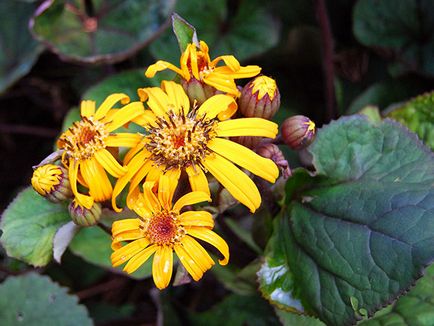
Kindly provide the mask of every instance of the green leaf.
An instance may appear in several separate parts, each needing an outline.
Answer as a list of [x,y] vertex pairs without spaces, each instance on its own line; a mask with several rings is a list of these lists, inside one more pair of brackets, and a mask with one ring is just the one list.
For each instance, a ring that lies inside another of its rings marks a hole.
[[174,76],[172,73],[160,74],[151,79],[145,78],[143,69],[137,69],[133,70],[125,71],[111,76],[90,88],[83,94],[82,99],[91,100],[96,101],[97,105],[101,104],[107,96],[113,93],[121,92],[127,94],[131,99],[131,101],[135,101],[139,100],[137,93],[138,88],[155,86],[159,87],[162,80],[171,80]]
[[66,205],[52,203],[39,195],[29,186],[17,196],[4,212],[0,224],[0,228],[3,233],[0,239],[1,243],[6,250],[8,256],[16,258],[34,266],[44,266],[50,262],[52,258],[53,240],[55,234],[59,228],[70,220],[70,217]]
[[152,39],[165,28],[164,24],[172,8],[173,2],[168,0],[159,1],[155,0],[127,0],[114,3],[108,0],[93,1],[93,6],[85,6],[91,2],[75,0],[63,0],[55,1],[45,1],[38,10],[31,23],[31,28],[36,37],[44,43],[64,60],[82,63],[93,63],[93,64],[118,62],[131,56],[140,49],[149,44]]
[[365,321],[359,324],[365,326],[382,326],[403,325],[426,326],[434,325],[434,265],[431,265],[427,270],[426,275],[418,281],[415,287],[408,293],[391,306],[379,311],[371,320]]
[[16,81],[29,72],[44,47],[39,44],[33,39],[28,30],[28,21],[36,8],[34,4],[25,3],[21,3],[17,1],[1,1],[0,4],[0,94],[4,91]]
[[278,321],[269,305],[257,295],[245,296],[235,295],[228,296],[222,301],[206,312],[193,314],[190,315],[191,325],[202,325],[215,326],[226,325],[237,326],[248,325],[252,326],[269,325],[277,325]]
[[[259,289],[263,296],[265,298],[272,304],[276,306],[280,309],[284,309],[293,313],[303,313],[304,309],[299,299],[294,297],[292,293],[294,289],[294,281],[293,276],[289,269],[285,255],[284,246],[284,240],[279,232],[274,232],[267,245],[265,253],[265,260],[257,274],[258,277]],[[274,230],[277,230],[279,226],[279,219],[274,219]]]
[[431,57],[434,50],[434,9],[430,0],[406,0],[402,1],[390,0],[359,0],[354,9],[354,21],[353,30],[356,37],[362,44],[373,47],[378,47],[393,51],[398,57],[397,62],[403,62],[402,68],[413,71],[418,71],[424,74],[434,76],[434,62]]
[[401,123],[417,134],[422,141],[434,151],[434,92],[425,94],[421,95],[396,108],[387,114],[387,116]]
[[67,325],[93,325],[92,321],[89,317],[86,308],[82,305],[78,304],[78,297],[68,294],[68,289],[64,288],[53,282],[48,277],[30,273],[22,276],[10,277],[0,286],[0,319],[3,325],[56,325],[60,326]]
[[199,44],[195,28],[177,14],[175,12],[172,16],[172,25],[173,31],[177,39],[180,50],[182,53],[186,48],[189,43],[194,43]]
[[300,315],[293,313],[285,311],[279,309],[275,309],[275,311],[282,325],[287,326],[324,326],[326,325],[319,320],[313,317],[302,315]]
[[[279,29],[274,19],[262,5],[253,1],[245,1],[241,2],[235,13],[229,12],[226,1],[222,0],[210,1],[192,0],[178,1],[175,11],[181,16],[187,19],[197,30],[199,39],[205,41],[209,46],[212,59],[218,55],[229,54],[234,55],[238,60],[242,60],[260,55],[277,44],[279,37]],[[153,56],[157,59],[166,60],[178,65],[180,56],[176,39],[173,35],[172,31],[168,30],[158,39],[150,45],[150,49]]]
[[299,197],[300,201],[289,202],[288,215],[282,214],[278,230],[285,249],[285,258],[294,278],[294,293],[300,297],[305,309],[316,314],[328,325],[340,325],[354,323],[357,317],[351,305],[351,297],[358,299],[359,309],[366,309],[370,315],[409,289],[422,274],[422,270],[434,257],[434,156],[415,136],[391,120],[375,124],[360,116],[355,116],[337,120],[319,130],[315,142],[309,147],[317,173],[323,177],[313,189],[304,191]]
[[[123,273],[121,267],[113,268],[110,260],[110,256],[112,252],[111,245],[111,236],[104,232],[101,228],[95,226],[81,229],[72,241],[69,248],[74,254],[82,258],[86,261],[93,264],[110,270],[116,272]],[[125,274],[137,279],[148,278],[152,272],[152,258],[150,258],[144,265],[131,275]]]

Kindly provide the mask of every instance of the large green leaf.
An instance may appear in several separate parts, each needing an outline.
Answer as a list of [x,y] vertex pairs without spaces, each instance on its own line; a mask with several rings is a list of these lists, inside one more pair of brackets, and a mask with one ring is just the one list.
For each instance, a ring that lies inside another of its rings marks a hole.
[[[195,27],[198,32],[198,38],[205,41],[210,47],[210,51],[213,59],[216,55],[229,54],[233,54],[240,60],[256,56],[266,51],[277,44],[279,36],[279,30],[276,23],[269,13],[265,10],[263,6],[254,1],[242,1],[235,14],[229,11],[227,7],[227,2],[223,0],[212,1],[190,0],[178,1],[175,11]],[[167,30],[160,38],[151,44],[150,48],[151,52],[156,59],[163,59],[178,65],[180,56],[178,43],[171,30]]]
[[32,21],[31,28],[36,37],[45,43],[51,50],[60,55],[62,59],[71,61],[89,63],[107,63],[116,62],[127,58],[149,43],[164,28],[164,24],[172,8],[173,2],[168,0],[129,0],[121,1],[107,0],[93,1],[93,5],[85,6],[92,1],[67,0],[47,1],[42,4]]
[[1,243],[6,250],[7,255],[24,261],[35,266],[43,266],[50,262],[52,255],[54,235],[61,226],[71,220],[66,205],[52,203],[37,194],[30,186],[18,195],[4,212],[0,224],[0,228],[3,233],[0,239]]
[[[111,236],[95,225],[94,227],[82,228],[71,242],[69,248],[75,255],[79,256],[88,262],[117,272],[122,273],[121,268],[113,268],[111,264],[110,257],[112,252],[111,247]],[[141,267],[137,271],[130,276],[139,279],[148,277],[151,275],[152,265],[152,257]]]
[[370,320],[362,322],[360,325],[367,326],[384,326],[401,325],[424,326],[429,326],[434,325],[434,265],[431,265],[427,270],[426,275],[418,281],[416,286],[411,291],[401,298],[394,304],[380,311]]
[[93,324],[85,307],[78,304],[78,298],[67,293],[68,289],[64,288],[53,282],[48,277],[30,273],[22,276],[10,277],[4,283],[0,285],[0,318],[2,325],[55,325],[59,326],[68,325],[79,325],[84,326]]
[[387,116],[407,126],[409,129],[418,134],[419,138],[425,142],[433,151],[434,149],[434,92],[431,93],[423,94],[394,109],[393,111],[389,112]]
[[384,48],[392,51],[399,57],[398,61],[404,63],[400,70],[404,69],[408,70],[419,71],[424,74],[434,76],[434,62],[432,59],[432,53],[434,53],[434,8],[431,0],[359,0],[354,10],[354,23],[353,28],[356,38],[365,45],[375,47]]
[[28,30],[28,22],[35,9],[35,4],[21,3],[17,1],[0,1],[0,93],[24,75],[28,73],[36,60],[43,47],[32,38]]
[[357,300],[361,309],[366,309],[370,315],[409,289],[422,274],[423,269],[434,257],[434,156],[415,136],[393,121],[387,120],[376,125],[359,115],[335,121],[319,130],[316,141],[309,147],[317,173],[322,177],[313,189],[292,195],[293,200],[288,199],[287,214],[283,214],[278,231],[284,244],[286,260],[294,278],[294,292],[301,300],[305,309],[316,314],[329,325],[340,325],[354,323],[358,316],[351,305],[351,301]]

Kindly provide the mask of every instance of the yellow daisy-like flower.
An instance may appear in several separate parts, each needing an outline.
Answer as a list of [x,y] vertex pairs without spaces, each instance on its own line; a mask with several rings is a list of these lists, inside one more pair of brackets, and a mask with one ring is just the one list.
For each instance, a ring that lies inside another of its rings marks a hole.
[[[241,66],[237,59],[231,55],[226,55],[220,56],[212,60],[210,59],[208,45],[201,40],[199,49],[196,44],[190,43],[182,54],[180,60],[180,68],[168,62],[159,60],[154,64],[148,67],[145,74],[148,78],[154,77],[157,72],[167,69],[174,71],[184,79],[189,81],[192,77],[223,92],[239,97],[240,93],[234,81],[236,79],[253,77],[259,74],[261,70],[260,66],[253,65],[245,66]],[[217,66],[222,60],[225,66]]]
[[147,129],[148,133],[138,145],[130,150],[124,158],[129,171],[118,180],[113,191],[112,205],[115,210],[120,211],[116,206],[116,198],[130,181],[131,182],[127,199],[127,206],[134,208],[134,200],[139,190],[139,183],[146,177],[146,181],[158,181],[159,176],[164,173],[177,180],[182,170],[187,173],[192,190],[210,193],[207,179],[204,172],[209,172],[238,200],[245,205],[253,212],[260,206],[261,197],[255,184],[237,165],[270,182],[274,182],[279,174],[278,168],[272,160],[264,158],[245,147],[225,138],[235,136],[257,136],[275,138],[279,127],[273,122],[260,118],[243,118],[228,120],[238,108],[233,97],[221,94],[211,97],[199,107],[190,108],[190,102],[182,87],[174,82],[162,81],[162,88],[155,87],[139,89],[138,94],[151,110],[146,110],[144,115],[134,120]]
[[[163,175],[159,180],[157,197],[153,192],[154,182],[145,182],[144,187],[144,193],[140,193],[135,210],[140,218],[127,219],[115,221],[112,226],[112,234],[113,238],[112,247],[114,251],[111,256],[112,265],[116,267],[128,261],[123,270],[128,273],[133,273],[154,254],[152,269],[153,278],[157,288],[162,289],[167,287],[171,279],[173,267],[173,250],[185,268],[195,281],[200,280],[204,273],[214,265],[214,261],[195,238],[205,241],[218,249],[224,258],[218,262],[222,265],[227,265],[229,258],[229,249],[227,244],[222,238],[212,231],[214,223],[211,213],[204,211],[190,211],[180,212],[184,206],[212,200],[207,194],[202,192],[191,192],[183,196],[172,206],[172,199],[177,184],[177,180],[172,180],[167,176]],[[127,244],[123,246],[124,241],[132,241]]]
[[[62,157],[62,162],[67,168],[72,191],[78,204],[90,209],[95,201],[101,202],[111,198],[113,189],[106,172],[116,178],[123,176],[128,170],[119,164],[106,147],[135,147],[141,139],[143,135],[127,133],[111,133],[116,129],[129,122],[145,112],[142,102],[135,102],[129,103],[130,99],[126,94],[118,93],[107,97],[96,111],[95,102],[86,100],[81,102],[81,120],[73,123],[71,127],[60,136],[57,143],[59,149],[64,150]],[[77,182],[89,189],[89,195],[78,193]],[[119,101],[126,105],[120,109],[111,108]]]

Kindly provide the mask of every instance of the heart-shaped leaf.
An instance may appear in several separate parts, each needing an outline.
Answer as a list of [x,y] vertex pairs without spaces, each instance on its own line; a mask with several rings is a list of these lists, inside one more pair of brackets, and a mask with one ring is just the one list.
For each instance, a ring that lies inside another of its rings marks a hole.
[[0,89],[0,93],[24,75],[28,73],[44,47],[33,39],[28,29],[28,22],[35,9],[35,5],[28,3],[22,3],[18,1],[0,1]]
[[396,108],[387,114],[387,116],[401,123],[409,128],[409,129],[418,134],[419,138],[424,141],[427,146],[434,150],[434,92],[421,95]]
[[312,189],[293,194],[288,200],[288,211],[280,218],[279,233],[283,243],[286,261],[294,279],[294,293],[301,301],[305,309],[316,314],[328,325],[344,325],[354,323],[360,316],[359,311],[355,311],[351,303],[357,300],[359,308],[371,315],[380,308],[396,299],[399,295],[408,290],[422,274],[424,268],[434,257],[434,156],[416,137],[398,124],[389,120],[376,124],[360,116],[339,119],[319,130],[316,140],[309,149],[313,157],[313,164],[321,178],[315,178],[317,184]]
[[0,228],[3,233],[0,239],[1,243],[6,250],[7,255],[11,257],[16,258],[34,266],[43,266],[47,264],[51,261],[53,248],[53,239],[55,234],[59,228],[70,220],[70,217],[66,205],[52,203],[37,194],[30,186],[17,196],[4,212],[0,224]]
[[0,286],[0,319],[3,325],[75,325],[89,326],[93,324],[85,307],[78,304],[78,298],[67,293],[68,289],[64,288],[53,282],[46,276],[42,276],[34,273],[30,273],[22,276],[10,277]]
[[431,55],[434,51],[434,8],[431,0],[407,0],[403,1],[389,0],[359,0],[354,9],[354,23],[353,28],[355,36],[362,44],[373,47],[377,47],[390,50],[396,54],[400,62],[404,63],[399,70],[405,70],[418,71],[424,74],[434,76],[434,62]]
[[31,28],[36,37],[42,41],[53,51],[65,60],[82,63],[112,63],[126,59],[145,46],[165,28],[165,23],[172,8],[172,1],[166,0],[153,0],[97,1],[61,0],[57,1],[46,0],[39,8],[32,21]]

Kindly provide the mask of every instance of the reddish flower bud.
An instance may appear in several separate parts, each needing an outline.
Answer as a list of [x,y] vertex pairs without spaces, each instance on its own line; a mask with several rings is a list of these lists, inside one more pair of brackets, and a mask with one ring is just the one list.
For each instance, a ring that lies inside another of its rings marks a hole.
[[188,81],[183,78],[181,82],[184,89],[192,104],[196,101],[199,106],[209,98],[216,94],[218,92],[215,88],[204,83],[194,78],[190,78]]
[[271,119],[280,107],[280,94],[276,82],[271,78],[264,75],[257,77],[251,81],[242,89],[241,96],[239,100],[239,108],[241,113],[246,117],[258,117],[266,119]]
[[315,127],[315,123],[307,117],[300,115],[296,115],[285,120],[282,125],[281,130],[283,140],[291,149],[295,150],[299,150],[307,147],[314,139],[316,130]]
[[82,226],[92,226],[97,224],[101,217],[101,213],[102,211],[100,203],[94,203],[90,210],[79,204],[74,200],[69,204],[69,211],[72,221],[76,224]]
[[292,175],[292,173],[288,163],[278,146],[272,143],[266,143],[260,145],[257,150],[257,154],[262,156],[263,157],[271,159],[281,170],[284,178],[287,178]]
[[36,168],[33,173],[31,183],[36,192],[43,196],[52,202],[58,203],[72,197],[72,192],[69,181],[68,174],[67,170],[63,167],[52,164],[46,164]]

